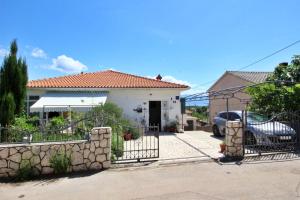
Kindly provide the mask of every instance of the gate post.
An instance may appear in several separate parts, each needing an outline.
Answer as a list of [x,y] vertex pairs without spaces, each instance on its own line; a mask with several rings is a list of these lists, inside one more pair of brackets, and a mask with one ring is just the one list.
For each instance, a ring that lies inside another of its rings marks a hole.
[[228,160],[239,160],[243,159],[244,150],[243,141],[243,122],[239,121],[227,121],[226,124],[226,129],[225,142],[226,146],[225,151],[225,159]]

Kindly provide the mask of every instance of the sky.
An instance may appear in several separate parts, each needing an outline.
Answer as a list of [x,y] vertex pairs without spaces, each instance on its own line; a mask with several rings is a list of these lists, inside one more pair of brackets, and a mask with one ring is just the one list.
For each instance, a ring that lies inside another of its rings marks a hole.
[[[11,40],[17,39],[19,50],[19,55],[26,58],[30,80],[56,76],[60,76],[82,72],[91,72],[109,69],[150,77],[154,77],[158,74],[162,75],[164,80],[191,85],[191,90],[186,93],[191,94],[204,91],[227,70],[237,70],[300,39],[299,12],[300,0],[275,0],[271,1],[251,0],[163,0],[130,0],[124,1],[106,0],[91,0],[87,1],[71,0],[28,0],[24,1],[10,0],[0,0],[0,64],[7,53]],[[263,61],[244,70],[245,71],[272,71],[278,63],[291,60],[292,56],[300,53],[300,43],[299,43]]]

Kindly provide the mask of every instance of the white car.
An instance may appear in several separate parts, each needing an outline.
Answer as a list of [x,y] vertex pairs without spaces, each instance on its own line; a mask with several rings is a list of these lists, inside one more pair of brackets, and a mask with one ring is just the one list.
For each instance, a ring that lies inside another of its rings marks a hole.
[[[274,119],[269,119],[265,116],[252,112],[247,112],[247,121],[245,129],[245,143],[248,145],[267,145],[277,143],[296,142],[297,140],[296,135],[296,131],[291,127],[287,125],[277,121]],[[224,136],[226,131],[226,121],[229,120],[231,121],[242,120],[242,111],[229,111],[228,114],[225,110],[225,112],[221,112],[214,118],[213,123],[213,132],[215,136]]]

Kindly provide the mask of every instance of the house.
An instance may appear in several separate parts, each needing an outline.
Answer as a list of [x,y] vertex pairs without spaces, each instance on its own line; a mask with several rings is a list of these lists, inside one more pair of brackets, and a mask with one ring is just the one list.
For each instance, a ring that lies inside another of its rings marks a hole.
[[[262,72],[240,71],[227,71],[208,89],[209,97],[210,95],[209,102],[209,121],[212,122],[213,118],[221,111],[226,111],[227,107],[227,103],[225,98],[223,98],[226,91],[217,94],[216,92],[224,90],[229,88],[233,88],[242,86],[246,86],[264,82],[273,72]],[[240,100],[250,100],[251,98],[249,95],[241,91],[234,94],[235,98],[228,98],[228,110],[241,110],[245,109],[246,103]]]
[[46,118],[60,114],[60,116],[71,110],[81,112],[85,112],[97,105],[103,104],[106,102],[113,102],[123,109],[124,116],[134,122],[147,125],[159,124],[161,130],[167,124],[172,121],[181,121],[180,93],[185,90],[189,90],[189,86],[162,81],[160,75],[155,79],[148,78],[110,70],[90,73],[83,73],[72,75],[30,81],[27,85],[28,90],[27,99],[27,112],[34,113],[39,113],[41,118]]

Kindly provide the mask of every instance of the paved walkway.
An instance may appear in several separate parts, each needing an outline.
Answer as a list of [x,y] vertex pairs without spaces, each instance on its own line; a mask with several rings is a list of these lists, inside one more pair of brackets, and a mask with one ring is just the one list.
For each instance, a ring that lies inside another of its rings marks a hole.
[[160,160],[177,159],[189,159],[187,158],[204,159],[217,158],[223,155],[217,152],[220,150],[219,145],[223,139],[216,138],[212,136],[212,133],[201,131],[187,131],[184,133],[179,133],[175,134],[167,133],[160,133]]

